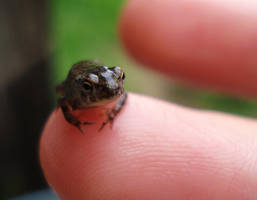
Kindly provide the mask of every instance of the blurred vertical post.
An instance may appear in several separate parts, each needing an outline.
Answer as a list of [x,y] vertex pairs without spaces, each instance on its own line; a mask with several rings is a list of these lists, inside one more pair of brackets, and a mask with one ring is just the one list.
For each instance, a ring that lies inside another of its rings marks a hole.
[[38,144],[40,133],[46,120],[51,108],[51,99],[49,87],[49,67],[47,26],[48,18],[48,5],[46,0],[22,0],[24,1],[16,0],[11,1],[5,0],[0,0],[0,98],[0,161],[0,168],[1,172],[0,187],[0,200],[5,198],[44,187],[45,183],[41,174],[38,159]]

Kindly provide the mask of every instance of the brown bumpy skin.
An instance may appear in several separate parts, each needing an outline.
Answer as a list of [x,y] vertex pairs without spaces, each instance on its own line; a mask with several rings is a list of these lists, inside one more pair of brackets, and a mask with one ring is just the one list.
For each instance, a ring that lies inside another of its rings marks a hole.
[[81,133],[84,133],[80,125],[86,125],[93,124],[93,122],[81,122],[72,112],[76,110],[83,110],[91,108],[102,107],[106,107],[110,103],[117,101],[117,103],[111,110],[107,112],[107,120],[105,120],[99,130],[101,130],[108,122],[111,123],[122,108],[125,103],[127,96],[124,92],[123,85],[123,80],[125,79],[125,75],[121,68],[116,66],[112,67],[108,67],[94,60],[87,60],[76,63],[72,66],[66,79],[55,88],[60,97],[58,100],[58,107],[60,107],[67,122],[74,126],[78,128]]

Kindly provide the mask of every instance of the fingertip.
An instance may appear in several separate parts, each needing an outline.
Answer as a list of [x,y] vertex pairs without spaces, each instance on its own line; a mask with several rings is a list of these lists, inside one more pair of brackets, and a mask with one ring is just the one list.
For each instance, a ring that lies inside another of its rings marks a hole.
[[[72,112],[78,117],[80,121],[95,122],[93,123],[87,123],[81,126],[82,132],[76,127],[68,123],[65,119],[61,110],[54,111],[49,118],[41,136],[39,152],[41,166],[45,176],[49,184],[58,194],[63,199],[84,199],[84,196],[90,197],[90,191],[85,194],[85,188],[80,186],[82,185],[91,186],[91,177],[94,175],[96,166],[101,162],[101,159],[105,159],[105,155],[109,150],[110,142],[115,141],[115,137],[126,124],[119,122],[122,117],[124,108],[119,112],[111,128],[108,122],[99,132],[102,122],[107,118],[103,114],[107,110],[98,108],[91,109]],[[97,188],[93,188],[93,193],[94,193]],[[92,185],[96,185],[93,182]]]
[[[212,113],[206,113],[181,107],[147,97],[129,94],[128,100],[124,108],[114,122],[113,130],[107,127],[97,134],[97,126],[92,125],[87,128],[88,132],[83,135],[75,128],[65,122],[61,112],[52,114],[46,125],[41,138],[40,153],[41,164],[46,178],[49,183],[62,199],[168,199],[172,198],[179,199],[210,199],[214,197],[218,199],[236,200],[249,199],[256,194],[256,169],[254,155],[256,147],[253,143],[257,130],[255,122],[240,118]],[[86,117],[84,110],[81,117]]]
[[125,47],[134,58],[145,65],[153,68],[171,76],[179,80],[202,87],[216,89],[231,93],[248,95],[256,97],[257,85],[257,72],[255,67],[257,63],[255,53],[257,49],[257,41],[255,36],[257,32],[256,23],[256,12],[253,11],[257,4],[253,2],[246,5],[243,1],[232,2],[230,1],[203,1],[199,0],[177,1],[172,0],[158,1],[151,1],[143,0],[137,1],[133,0],[128,2],[122,14],[119,27],[121,38]]

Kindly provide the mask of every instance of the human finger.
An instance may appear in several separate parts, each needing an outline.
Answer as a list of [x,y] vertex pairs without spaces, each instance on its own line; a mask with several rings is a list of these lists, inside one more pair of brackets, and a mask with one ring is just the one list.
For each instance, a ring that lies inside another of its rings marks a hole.
[[227,92],[257,97],[257,61],[256,57],[257,53],[257,6],[255,1],[247,1],[240,0],[234,1],[210,0],[206,1],[200,0],[188,0],[184,1],[166,0],[161,1],[157,0],[130,0],[126,5],[120,19],[120,35],[124,45],[128,51],[135,59],[144,64],[182,81],[202,87],[216,89]]
[[[257,130],[256,121],[213,112],[207,112],[185,108],[148,97],[133,94],[129,94],[128,101],[119,116],[115,119],[113,129],[108,127],[97,133],[98,125],[84,126],[85,135],[80,134],[78,130],[66,123],[61,112],[53,113],[49,119],[42,134],[40,145],[40,158],[42,167],[48,182],[62,199],[72,200],[77,199],[159,199],[176,199],[185,200],[192,199],[203,200],[226,199],[236,200],[257,199],[257,177],[256,134]],[[94,111],[89,111],[82,115],[95,117]]]

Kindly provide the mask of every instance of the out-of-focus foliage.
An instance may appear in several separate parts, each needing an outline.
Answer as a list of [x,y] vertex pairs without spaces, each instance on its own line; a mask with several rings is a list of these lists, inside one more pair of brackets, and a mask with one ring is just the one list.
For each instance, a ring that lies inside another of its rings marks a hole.
[[177,85],[158,74],[140,67],[129,58],[127,56],[119,41],[117,31],[118,17],[123,5],[125,1],[121,0],[110,0],[106,1],[100,0],[78,0],[74,1],[62,0],[54,0],[51,7],[52,11],[52,23],[51,28],[52,42],[51,40],[52,47],[54,72],[53,81],[54,85],[64,79],[71,65],[80,60],[91,58],[98,58],[108,65],[120,65],[125,71],[127,76],[125,87],[131,91],[147,94],[174,101],[177,103],[205,109],[219,110],[249,116],[257,116],[257,106],[255,101],[242,100],[214,93],[201,91]]
[[129,59],[123,49],[118,38],[117,23],[118,25],[118,17],[124,2],[123,0],[110,0],[106,1],[98,0],[79,0],[75,1],[61,0],[52,1],[52,19],[53,19],[51,27],[53,60],[54,71],[53,83],[55,84],[64,79],[72,64],[84,59],[93,58],[97,58],[106,64],[112,66],[117,65],[122,67],[126,73],[127,78],[125,86],[128,90],[132,90],[136,92],[148,94],[155,96],[167,97],[165,87],[168,87],[167,80],[156,77],[156,73],[142,68],[138,68],[136,63]]

